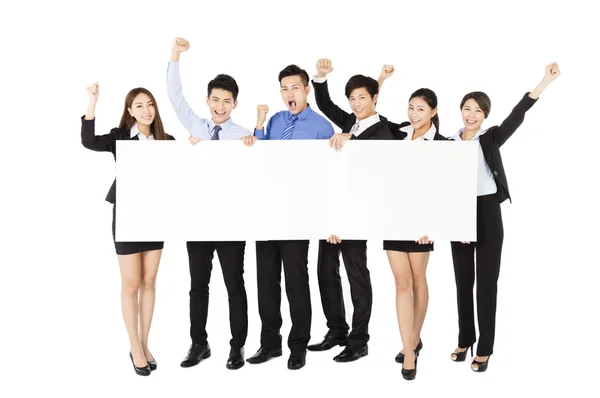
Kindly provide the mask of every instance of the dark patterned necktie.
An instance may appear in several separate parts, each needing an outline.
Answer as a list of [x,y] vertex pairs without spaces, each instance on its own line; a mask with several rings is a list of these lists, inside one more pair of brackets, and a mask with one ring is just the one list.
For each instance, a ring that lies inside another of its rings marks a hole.
[[219,131],[223,130],[222,129],[221,126],[217,125],[215,125],[215,127],[213,129],[213,134],[211,140],[219,140]]

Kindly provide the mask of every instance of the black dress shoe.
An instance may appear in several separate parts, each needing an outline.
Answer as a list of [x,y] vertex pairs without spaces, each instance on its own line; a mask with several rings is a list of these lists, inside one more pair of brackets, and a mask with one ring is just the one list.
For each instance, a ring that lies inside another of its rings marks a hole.
[[320,343],[310,345],[306,348],[311,351],[323,351],[328,350],[336,346],[346,346],[347,342],[347,337],[335,337],[326,335]]
[[155,359],[151,360],[149,360],[147,361],[149,366],[152,371],[155,371],[157,368],[157,363]]
[[455,350],[451,355],[451,359],[456,362],[464,362],[466,358],[468,352],[470,347],[471,357],[473,356],[473,345],[469,345],[471,346],[467,348],[463,351],[457,351]]
[[415,368],[413,369],[408,370],[404,368],[404,362],[401,372],[402,375],[405,380],[411,380],[415,379],[417,371],[417,356],[415,351]]
[[226,365],[227,368],[233,370],[241,368],[245,364],[244,357],[244,347],[236,348],[232,347],[230,351],[228,359]]
[[290,357],[289,357],[287,365],[288,369],[292,370],[296,370],[301,368],[305,366],[306,362],[306,351],[301,352],[291,353]]
[[267,361],[272,358],[278,357],[282,355],[282,349],[280,348],[268,349],[260,347],[258,351],[251,357],[246,360],[249,363],[254,364],[258,364],[263,363]]
[[[420,338],[417,346],[414,351],[418,357],[419,353],[423,347],[422,341]],[[404,359],[404,355],[401,351],[395,358],[395,361],[398,363],[403,363]]]
[[211,352],[209,344],[203,345],[193,343],[190,347],[187,355],[181,363],[180,366],[185,368],[195,366],[203,359],[209,358],[211,356]]
[[471,366],[471,369],[475,372],[484,372],[487,370],[489,362],[490,357],[488,355],[488,359],[482,362],[476,361],[478,360],[473,359]]
[[151,369],[149,365],[147,365],[144,367],[137,367],[134,362],[131,352],[130,351],[129,356],[130,358],[134,368],[136,374],[143,376],[149,376],[151,373]]
[[365,345],[359,348],[352,348],[348,346],[338,355],[333,358],[335,362],[349,362],[354,361],[364,356],[368,355],[368,347],[369,346]]

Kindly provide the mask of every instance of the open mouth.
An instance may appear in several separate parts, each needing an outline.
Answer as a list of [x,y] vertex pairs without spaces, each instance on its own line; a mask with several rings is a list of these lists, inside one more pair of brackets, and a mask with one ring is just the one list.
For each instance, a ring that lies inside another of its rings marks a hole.
[[296,101],[294,100],[288,100],[288,107],[291,111],[295,111],[297,107]]
[[223,116],[227,113],[224,112],[221,112],[214,110],[214,113],[218,116]]

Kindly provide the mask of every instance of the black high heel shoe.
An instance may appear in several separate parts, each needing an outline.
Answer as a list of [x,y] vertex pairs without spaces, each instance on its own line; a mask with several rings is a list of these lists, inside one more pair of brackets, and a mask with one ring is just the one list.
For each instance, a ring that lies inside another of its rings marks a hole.
[[155,371],[157,368],[157,363],[154,357],[153,358],[152,360],[147,360],[149,366],[151,370],[151,371]]
[[136,374],[143,376],[149,376],[151,373],[151,369],[149,364],[144,367],[137,367],[134,362],[131,352],[130,351],[129,356],[130,358]]
[[[419,353],[423,347],[422,341],[420,338],[417,346],[414,351],[418,357]],[[398,363],[403,363],[404,359],[404,355],[401,351],[395,358],[395,361]]]
[[414,369],[406,370],[403,365],[402,367],[401,374],[405,380],[414,380],[416,376],[417,370],[417,361],[418,357],[415,351],[415,364],[414,362],[415,367]]
[[465,361],[467,353],[469,351],[469,347],[471,352],[471,357],[473,357],[473,344],[462,352],[454,351],[451,355],[451,359],[456,362],[461,362]]
[[[488,358],[483,362],[476,361],[475,359],[472,361],[471,368],[474,372],[484,372],[487,370],[489,362],[490,357],[488,355]],[[477,369],[474,368],[473,365],[477,365]]]

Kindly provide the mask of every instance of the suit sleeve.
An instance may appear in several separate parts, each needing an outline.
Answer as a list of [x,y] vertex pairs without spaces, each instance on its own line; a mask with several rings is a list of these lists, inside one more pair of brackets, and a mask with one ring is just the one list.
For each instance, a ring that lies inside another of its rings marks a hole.
[[407,134],[406,132],[399,130],[402,128],[410,125],[410,123],[408,122],[403,122],[399,124],[394,122],[388,121],[388,125],[389,129],[395,140],[403,140],[406,138]]
[[110,133],[103,135],[95,136],[95,119],[86,121],[83,115],[81,118],[82,123],[81,132],[81,140],[84,147],[91,150],[102,152],[112,152],[114,155],[116,148],[116,136],[119,129],[113,128]]
[[315,97],[317,105],[320,111],[330,120],[341,129],[343,129],[346,121],[350,116],[350,114],[344,111],[335,104],[332,101],[329,94],[327,81],[320,83],[312,82],[315,92]]
[[500,148],[512,135],[523,122],[524,121],[525,113],[538,101],[529,97],[528,93],[526,93],[519,103],[515,106],[507,118],[502,123],[500,126],[492,131],[492,139]]

